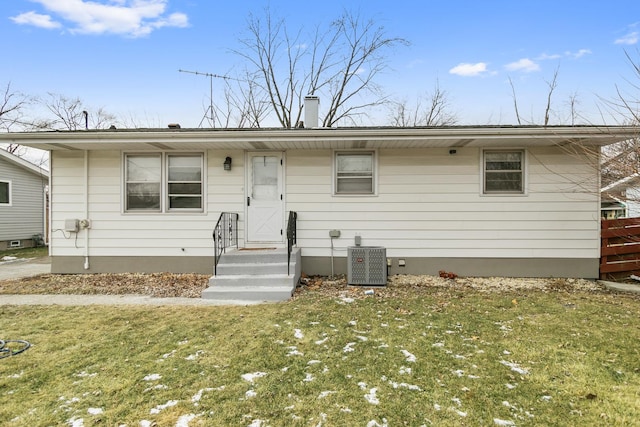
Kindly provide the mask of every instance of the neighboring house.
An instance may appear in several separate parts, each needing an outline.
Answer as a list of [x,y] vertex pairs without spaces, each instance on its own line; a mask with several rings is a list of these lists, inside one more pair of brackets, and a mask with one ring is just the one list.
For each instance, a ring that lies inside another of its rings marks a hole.
[[362,245],[385,247],[390,274],[438,274],[439,269],[472,276],[598,277],[600,250],[600,201],[598,159],[593,157],[594,148],[637,136],[637,129],[625,127],[486,127],[434,128],[170,129],[111,130],[1,134],[0,139],[50,151],[51,185],[51,237],[52,273],[135,272],[159,271],[213,273],[213,229],[222,211],[239,214],[238,239],[240,248],[285,247],[288,212],[297,212],[297,245],[302,255],[302,270],[308,274],[346,273],[348,249],[360,240]]
[[608,185],[601,190],[602,196],[602,217],[606,219],[627,218],[640,217],[640,174],[636,173]]
[[46,191],[48,184],[48,172],[31,163],[0,148],[0,250],[30,247],[43,244],[46,233]]

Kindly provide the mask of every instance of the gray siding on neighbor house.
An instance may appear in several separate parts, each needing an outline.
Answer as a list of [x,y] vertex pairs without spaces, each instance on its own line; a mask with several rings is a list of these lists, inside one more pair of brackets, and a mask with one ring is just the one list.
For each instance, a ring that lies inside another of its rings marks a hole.
[[47,179],[37,175],[31,171],[16,164],[0,156],[0,181],[11,181],[11,205],[0,204],[0,241],[31,239],[34,234],[44,234],[45,215],[44,202],[44,189],[47,184]]

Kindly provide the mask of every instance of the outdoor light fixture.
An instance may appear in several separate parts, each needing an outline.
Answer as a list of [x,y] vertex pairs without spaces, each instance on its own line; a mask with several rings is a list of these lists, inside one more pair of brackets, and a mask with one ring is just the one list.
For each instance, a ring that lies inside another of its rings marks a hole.
[[229,171],[231,170],[232,158],[230,157],[226,157],[226,158],[223,165],[224,166],[224,170]]

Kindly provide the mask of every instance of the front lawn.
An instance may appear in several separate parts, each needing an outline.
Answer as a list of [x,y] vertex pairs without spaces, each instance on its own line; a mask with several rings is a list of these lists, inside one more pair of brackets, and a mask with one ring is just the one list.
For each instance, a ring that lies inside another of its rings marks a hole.
[[73,425],[184,426],[334,426],[585,425],[636,425],[640,417],[640,298],[599,292],[535,291],[489,293],[471,289],[435,288],[400,297],[375,295],[364,298],[330,297],[308,292],[287,303],[239,307],[0,307],[0,340],[28,340],[33,346],[21,354],[0,359],[0,419],[4,425],[27,426]]

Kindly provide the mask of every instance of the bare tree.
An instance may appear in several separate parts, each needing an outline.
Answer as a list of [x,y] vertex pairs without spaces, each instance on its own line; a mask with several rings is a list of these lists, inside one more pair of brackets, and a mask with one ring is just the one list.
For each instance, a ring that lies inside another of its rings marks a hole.
[[42,129],[69,130],[92,129],[104,129],[109,127],[117,121],[116,116],[108,112],[102,107],[94,111],[85,105],[80,98],[70,98],[64,95],[52,93],[48,93],[48,98],[41,101],[51,115],[51,118],[47,118],[41,119],[37,122],[36,127]]
[[254,75],[254,86],[245,86],[243,99],[249,99],[247,93],[251,92],[255,95],[258,90],[265,93],[272,114],[280,125],[286,128],[293,128],[301,121],[304,95],[315,95],[324,100],[323,105],[327,105],[322,118],[322,126],[329,127],[340,121],[353,120],[386,100],[375,78],[388,67],[387,55],[392,47],[407,43],[404,39],[388,37],[383,27],[376,25],[373,20],[366,20],[356,14],[345,12],[326,29],[319,27],[310,35],[300,30],[290,31],[283,19],[274,19],[267,8],[264,19],[251,15],[248,20],[247,37],[239,40],[243,48],[234,52],[248,61],[249,72]]
[[451,112],[451,106],[448,92],[440,88],[439,82],[437,82],[432,93],[425,93],[417,97],[415,103],[411,105],[405,100],[392,103],[390,119],[392,126],[404,127],[411,126],[450,126],[456,124],[457,120],[455,113]]
[[17,126],[22,127],[28,124],[24,114],[26,109],[32,101],[29,97],[21,93],[13,91],[11,88],[11,83],[8,83],[0,93],[0,129],[7,131],[11,131],[13,127]]
[[[550,115],[552,111],[552,97],[554,92],[557,87],[557,80],[559,72],[559,67],[554,70],[553,78],[549,81],[544,80],[547,85],[548,89],[546,93],[546,99],[543,122],[543,126],[548,126],[550,122]],[[516,92],[514,84],[510,76],[508,79],[511,89],[514,108],[515,113],[518,125],[522,125],[522,118],[520,114]],[[532,118],[529,124],[535,124],[536,120]]]
[[510,76],[509,78],[508,78],[512,93],[512,97],[514,105],[514,108],[518,125],[522,125],[521,118],[519,111],[517,98],[515,88],[512,80]]

